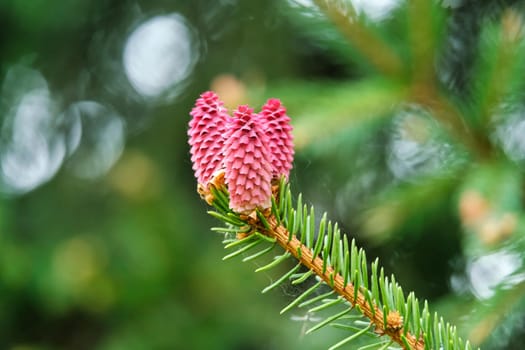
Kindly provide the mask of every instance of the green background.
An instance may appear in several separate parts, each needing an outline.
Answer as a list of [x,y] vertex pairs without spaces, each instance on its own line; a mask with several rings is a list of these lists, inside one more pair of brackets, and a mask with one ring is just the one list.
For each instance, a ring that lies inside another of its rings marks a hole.
[[[438,48],[430,54],[412,55],[410,47],[414,40],[420,44],[405,2],[391,2],[393,7],[384,13],[356,7],[359,21],[397,54],[404,67],[400,77],[386,77],[358,47],[347,41],[310,1],[246,0],[197,1],[153,0],[4,0],[0,1],[1,160],[3,176],[0,209],[0,349],[325,349],[345,334],[328,328],[305,337],[304,330],[313,324],[302,309],[280,317],[279,310],[302,290],[291,286],[261,296],[260,292],[279,272],[255,274],[256,263],[242,264],[239,258],[223,262],[222,237],[209,229],[218,223],[206,214],[207,205],[199,199],[189,157],[187,127],[194,100],[204,91],[215,88],[230,110],[246,102],[258,110],[268,97],[281,98],[295,127],[296,157],[290,179],[293,191],[341,224],[345,232],[366,248],[370,260],[378,256],[388,273],[394,273],[406,292],[412,290],[450,321],[457,324],[463,334],[485,343],[484,349],[518,349],[523,339],[522,227],[523,153],[509,151],[494,141],[499,119],[487,122],[476,119],[491,96],[483,87],[494,86],[490,72],[501,65],[496,56],[501,15],[509,8],[523,18],[524,13],[518,2],[488,1],[481,5],[464,2],[437,2],[427,17],[435,30],[422,41]],[[430,110],[406,97],[417,62],[427,61],[439,77],[438,85],[452,101],[458,101],[461,114],[494,150],[491,157],[477,158],[439,126]],[[123,58],[134,32],[161,17],[182,24],[193,43],[189,47],[182,37],[171,36],[163,56],[148,51],[148,41],[139,42],[138,52],[146,56],[130,56],[143,79],[160,83],[149,95],[132,83]],[[497,220],[495,233],[488,238],[465,227],[460,205],[465,191],[474,189],[483,194],[493,213],[511,213],[514,222],[509,239]],[[509,80],[498,74],[507,105],[521,105],[524,96],[520,64]],[[53,170],[39,136],[48,140],[48,155],[56,155],[53,142],[58,142],[64,152]],[[19,118],[23,99],[37,91],[26,119]],[[184,48],[190,52],[187,75],[180,79],[168,78],[184,68]],[[140,61],[150,53],[159,61]],[[3,158],[14,155],[13,164]],[[75,135],[75,125],[83,130]]]

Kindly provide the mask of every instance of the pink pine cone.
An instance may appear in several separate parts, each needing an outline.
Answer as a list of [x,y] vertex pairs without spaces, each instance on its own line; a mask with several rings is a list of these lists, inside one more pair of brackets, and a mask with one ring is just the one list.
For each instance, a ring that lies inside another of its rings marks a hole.
[[200,96],[197,100],[195,106],[190,113],[192,117],[190,122],[188,131],[192,166],[199,184],[206,185],[211,179],[215,171],[222,167],[224,138],[227,123],[230,118],[223,103],[215,93],[211,91],[207,91]]
[[257,208],[265,209],[271,207],[271,188],[272,170],[268,148],[269,140],[265,133],[258,117],[253,114],[253,110],[246,105],[238,107],[234,114],[234,118],[228,126],[228,131],[224,146],[225,179],[230,193],[230,208],[237,212],[249,212]]
[[290,119],[286,114],[286,110],[279,99],[269,99],[263,107],[260,116],[265,132],[269,139],[269,147],[270,159],[272,166],[272,174],[274,178],[278,178],[284,175],[287,179],[292,166],[294,151],[293,139],[292,132],[292,128],[290,124]]

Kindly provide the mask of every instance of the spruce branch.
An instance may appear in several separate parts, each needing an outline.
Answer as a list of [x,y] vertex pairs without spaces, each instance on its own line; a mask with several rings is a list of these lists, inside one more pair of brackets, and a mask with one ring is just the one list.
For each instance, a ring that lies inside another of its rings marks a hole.
[[365,25],[358,17],[350,4],[335,0],[314,0],[315,3],[336,26],[339,30],[381,73],[394,78],[399,78],[403,72],[403,65],[400,57],[379,37]]
[[[456,328],[445,322],[435,313],[432,317],[426,301],[421,311],[418,300],[412,292],[406,297],[394,276],[387,278],[377,259],[370,265],[363,249],[358,249],[354,239],[350,242],[337,225],[328,220],[326,212],[317,224],[314,207],[304,204],[300,194],[295,202],[287,179],[292,165],[293,149],[290,121],[283,106],[276,100],[268,100],[260,116],[247,106],[240,106],[229,121],[224,125],[223,148],[217,147],[215,141],[210,135],[210,130],[217,131],[217,121],[228,119],[219,113],[209,114],[209,110],[216,111],[220,102],[215,94],[205,93],[197,100],[198,109],[193,110],[188,134],[195,174],[198,182],[210,167],[210,159],[215,170],[208,180],[198,184],[198,192],[215,210],[208,213],[227,225],[212,230],[235,236],[224,240],[225,248],[234,250],[225,256],[224,260],[244,255],[243,262],[262,258],[279,246],[284,250],[255,272],[267,271],[291,259],[295,260],[294,266],[264,289],[263,294],[289,281],[294,285],[313,279],[317,282],[283,309],[283,313],[295,307],[308,307],[308,314],[343,306],[305,332],[308,334],[328,325],[352,331],[350,335],[329,348],[334,350],[366,334],[377,338],[388,337],[388,342],[381,338],[378,343],[368,345],[388,348],[392,342],[407,350],[440,349],[449,350],[470,349],[470,345],[459,338]],[[272,167],[268,159],[280,160],[278,167]],[[321,288],[330,288],[328,293],[319,293]],[[258,250],[261,244],[268,246]],[[348,319],[350,324],[340,323]],[[305,267],[307,272],[299,272]]]
[[289,239],[290,233],[283,225],[279,225],[274,217],[270,217],[268,220],[271,226],[270,230],[261,230],[263,234],[275,239],[280,246],[292,255],[305,267],[316,275],[329,286],[338,294],[352,304],[352,307],[359,309],[375,328],[375,333],[387,335],[395,342],[403,346],[405,341],[409,344],[409,348],[416,350],[425,349],[423,339],[418,340],[415,336],[409,333],[403,334],[400,324],[401,318],[396,311],[390,311],[387,316],[387,321],[385,325],[383,311],[374,303],[370,303],[363,293],[359,288],[350,283],[346,282],[342,275],[336,272],[332,266],[328,265],[321,257],[312,255],[312,251],[309,247],[305,245],[295,236]]
[[[469,342],[464,342],[458,335],[455,327],[446,322],[435,313],[430,313],[428,303],[424,301],[422,310],[414,292],[405,297],[393,274],[390,279],[386,276],[377,259],[369,265],[364,249],[358,249],[353,239],[350,243],[347,236],[341,233],[337,225],[328,221],[326,212],[318,223],[315,222],[315,209],[304,204],[300,194],[294,207],[289,185],[283,177],[280,183],[273,185],[271,208],[242,214],[235,213],[221,202],[229,194],[225,183],[216,182],[210,185],[211,204],[216,210],[213,215],[226,223],[228,227],[212,229],[235,237],[225,240],[226,247],[235,251],[226,255],[225,259],[244,255],[243,262],[266,256],[278,246],[284,250],[255,271],[267,271],[291,259],[297,260],[292,268],[263,289],[263,294],[285,283],[299,284],[313,278],[316,282],[281,310],[282,314],[294,308],[307,307],[310,313],[340,305],[332,314],[309,329],[307,335],[327,325],[348,330],[352,334],[329,348],[336,349],[365,334],[373,335],[372,342],[379,347],[394,343],[406,350],[441,349],[452,350],[471,349]],[[313,295],[324,286],[329,288],[329,292]],[[260,244],[267,244],[267,247],[259,248]],[[346,319],[355,323],[343,323]],[[297,272],[304,267],[306,272]]]
[[[432,18],[437,12],[431,2],[421,0],[411,1],[408,6],[409,22],[412,28],[409,32],[409,41],[411,49],[411,72],[407,72],[400,56],[357,16],[351,5],[344,1],[338,0],[314,0],[315,3],[355,48],[373,64],[380,73],[395,81],[405,80],[406,73],[411,73],[408,81],[409,95],[406,99],[431,109],[433,116],[456,141],[462,144],[479,159],[487,159],[491,157],[493,152],[493,147],[485,131],[476,129],[473,125],[469,125],[468,120],[458,106],[440,91],[441,87],[436,77],[433,58],[438,50],[435,30],[432,26]],[[505,46],[516,46],[516,38],[521,30],[521,23],[517,23],[516,16],[508,15],[503,18],[503,40],[512,43]],[[505,55],[510,56],[509,52],[516,52],[505,47]],[[507,57],[502,57],[500,61],[508,61]],[[502,84],[493,84],[497,87]]]

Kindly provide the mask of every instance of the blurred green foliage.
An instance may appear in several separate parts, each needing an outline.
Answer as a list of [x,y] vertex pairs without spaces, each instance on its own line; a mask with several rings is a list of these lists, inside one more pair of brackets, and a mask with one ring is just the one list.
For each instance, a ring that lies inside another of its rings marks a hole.
[[[343,225],[345,231],[365,246],[369,257],[379,256],[388,272],[394,272],[405,290],[414,290],[483,349],[517,349],[524,342],[523,233],[523,168],[525,157],[524,56],[524,8],[518,1],[391,1],[375,8],[363,2],[347,2],[349,23],[308,1],[200,0],[196,1],[128,0],[25,1],[0,1],[0,115],[2,119],[0,158],[3,194],[0,209],[0,349],[321,349],[333,342],[330,329],[303,338],[304,326],[311,323],[305,315],[294,315],[295,321],[278,316],[278,310],[301,291],[295,287],[261,296],[259,291],[273,277],[253,274],[251,265],[221,261],[220,237],[208,231],[214,222],[204,214],[207,209],[196,194],[186,139],[188,112],[199,93],[213,87],[232,109],[243,102],[258,107],[269,97],[279,97],[287,107],[295,129],[297,149],[291,187]],[[166,19],[172,32],[159,30],[132,47],[130,38],[156,19]]]

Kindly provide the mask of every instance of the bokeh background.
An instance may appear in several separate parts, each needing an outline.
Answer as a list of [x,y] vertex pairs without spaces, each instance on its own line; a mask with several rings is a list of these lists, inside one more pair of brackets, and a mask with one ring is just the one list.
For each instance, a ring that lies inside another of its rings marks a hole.
[[[305,336],[315,317],[300,311],[281,317],[278,311],[302,290],[296,286],[261,295],[260,291],[279,273],[254,274],[255,265],[237,260],[222,262],[222,237],[209,229],[218,223],[206,214],[207,206],[198,196],[189,158],[186,134],[190,108],[201,92],[214,89],[231,109],[248,102],[257,111],[268,97],[281,98],[295,127],[296,158],[291,176],[292,189],[342,225],[345,231],[367,249],[369,258],[379,256],[388,273],[394,273],[405,291],[413,290],[483,349],[518,349],[525,340],[522,205],[525,123],[523,77],[523,7],[519,1],[440,1],[360,0],[331,2],[348,16],[350,27],[308,0],[30,0],[0,0],[0,348],[18,350],[63,349],[324,349],[338,340],[341,333],[327,329]],[[472,133],[464,133],[461,125],[471,126]]]

